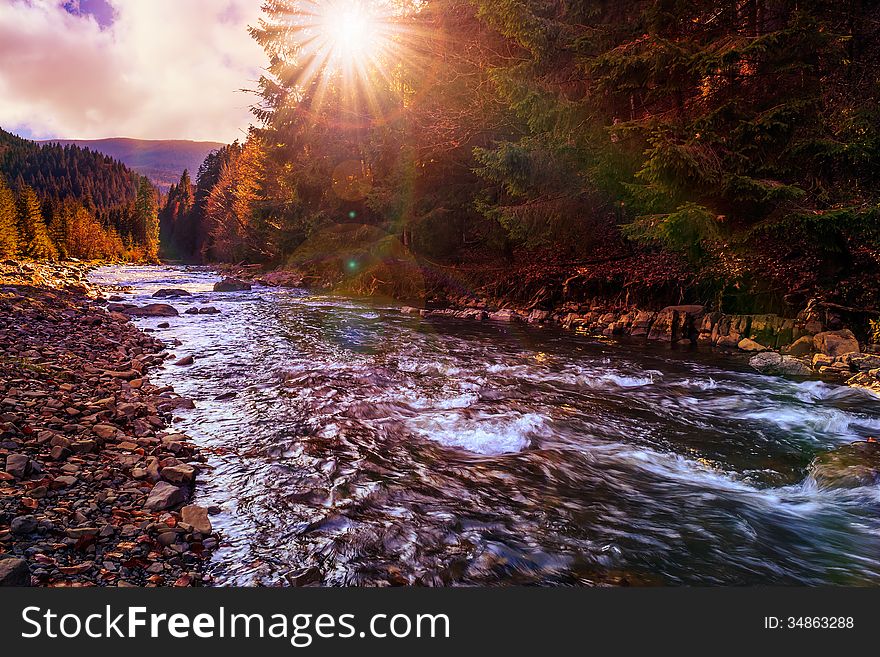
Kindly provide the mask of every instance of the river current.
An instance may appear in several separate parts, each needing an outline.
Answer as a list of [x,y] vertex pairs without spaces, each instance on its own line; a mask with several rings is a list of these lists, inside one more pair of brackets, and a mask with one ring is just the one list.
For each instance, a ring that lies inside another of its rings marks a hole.
[[[218,277],[206,269],[179,267],[109,267],[93,272],[94,283],[130,287],[132,303],[147,303],[158,288],[185,288],[193,296],[169,300],[182,314],[177,318],[137,318],[137,325],[166,341],[176,356],[194,355],[194,365],[153,371],[150,379],[196,401],[196,410],[178,410],[174,428],[190,435],[208,453],[210,469],[201,474],[195,502],[222,509],[212,520],[225,539],[209,565],[216,582],[231,585],[500,585],[633,585],[880,584],[880,486],[841,490],[818,489],[808,472],[815,455],[880,432],[880,399],[868,392],[814,381],[794,381],[760,375],[742,364],[707,353],[655,345],[604,341],[554,328],[409,316],[370,301],[312,295],[304,290],[257,287],[247,292],[213,293]],[[217,315],[184,315],[187,308],[208,305],[221,310]]]

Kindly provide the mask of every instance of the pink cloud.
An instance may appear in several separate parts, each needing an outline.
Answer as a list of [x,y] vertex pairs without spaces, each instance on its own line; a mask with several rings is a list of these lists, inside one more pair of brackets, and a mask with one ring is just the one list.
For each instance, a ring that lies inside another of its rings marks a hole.
[[265,59],[260,49],[249,37],[245,28],[259,18],[259,3],[252,0],[108,0],[115,11],[115,21],[102,27],[91,13],[70,14],[59,0],[6,0],[0,4],[0,126],[10,130],[25,129],[36,137],[94,138],[118,136],[145,138],[179,138],[229,141],[242,136],[250,120],[248,108],[255,98],[239,89],[253,87]]

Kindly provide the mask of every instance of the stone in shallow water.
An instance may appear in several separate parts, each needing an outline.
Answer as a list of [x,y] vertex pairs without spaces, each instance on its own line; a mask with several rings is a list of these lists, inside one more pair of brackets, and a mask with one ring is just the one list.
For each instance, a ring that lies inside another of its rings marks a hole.
[[187,290],[178,288],[164,288],[155,292],[152,296],[156,298],[176,297],[191,296],[191,295]]
[[788,355],[783,356],[775,352],[766,352],[755,355],[749,361],[750,366],[761,373],[773,375],[786,376],[808,376],[812,373],[809,367],[797,358]]
[[856,488],[864,486],[872,486],[880,481],[880,443],[872,440],[853,443],[826,453],[816,458],[810,468],[810,474],[820,489]]
[[221,281],[216,283],[213,288],[215,292],[226,292],[251,290],[251,285],[244,281],[233,278],[225,278]]
[[187,484],[192,482],[195,478],[195,468],[184,464],[179,465],[164,467],[160,472],[160,476],[164,479],[174,484]]
[[167,304],[150,304],[145,306],[139,307],[126,308],[123,312],[126,314],[134,316],[154,316],[165,317],[178,316],[179,314],[175,308]]

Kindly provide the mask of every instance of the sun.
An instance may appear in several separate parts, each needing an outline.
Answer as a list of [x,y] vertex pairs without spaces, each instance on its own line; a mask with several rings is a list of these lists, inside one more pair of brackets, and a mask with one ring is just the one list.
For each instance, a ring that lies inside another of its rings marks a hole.
[[331,70],[344,70],[361,69],[380,60],[389,46],[387,17],[380,14],[376,3],[356,0],[326,0],[320,4],[315,45],[320,52]]
[[424,0],[285,0],[291,8],[277,24],[267,24],[266,29],[287,33],[286,47],[278,52],[279,60],[288,69],[281,72],[281,77],[292,80],[304,107],[316,112],[325,102],[333,101],[347,120],[359,120],[368,115],[380,116],[399,109],[400,104],[397,100],[403,87],[400,77],[401,63],[415,61],[416,52],[413,46],[418,37],[410,24],[412,16],[420,11]]
[[371,58],[380,54],[381,46],[381,25],[377,16],[373,15],[363,4],[356,2],[329,2],[323,12],[321,24],[322,37],[329,47],[332,57],[345,63],[349,60],[357,58]]

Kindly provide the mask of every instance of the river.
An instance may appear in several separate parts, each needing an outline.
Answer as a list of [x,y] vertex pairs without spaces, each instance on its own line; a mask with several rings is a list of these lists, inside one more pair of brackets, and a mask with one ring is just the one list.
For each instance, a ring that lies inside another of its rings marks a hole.
[[[130,286],[134,303],[145,303],[158,288],[183,287],[194,296],[171,300],[181,317],[136,319],[139,326],[167,341],[176,356],[194,355],[195,365],[154,371],[150,379],[195,400],[197,409],[178,411],[175,428],[190,435],[208,453],[210,470],[200,476],[196,502],[222,509],[212,520],[225,539],[209,567],[218,584],[431,585],[633,585],[880,584],[880,486],[824,491],[809,477],[809,464],[817,454],[880,432],[880,399],[864,391],[812,381],[798,382],[756,374],[745,365],[713,354],[654,345],[613,343],[554,328],[415,317],[366,301],[312,295],[305,290],[256,287],[250,292],[214,293],[217,276],[203,268],[119,266],[95,271],[94,283]],[[208,304],[221,310],[217,315],[183,315],[187,307]]]

